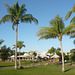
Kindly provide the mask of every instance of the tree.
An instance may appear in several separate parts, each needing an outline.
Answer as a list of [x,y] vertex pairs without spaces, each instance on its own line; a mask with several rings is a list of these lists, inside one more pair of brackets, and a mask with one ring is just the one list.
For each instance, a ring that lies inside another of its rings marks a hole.
[[30,58],[31,56],[33,60],[33,67],[34,65],[34,60],[37,55],[36,51],[30,51],[29,54]]
[[72,24],[65,28],[64,25],[62,18],[61,17],[60,19],[58,14],[54,19],[50,21],[50,23],[51,27],[41,27],[39,31],[37,32],[37,36],[40,36],[39,40],[42,39],[56,38],[58,37],[58,38],[60,42],[61,49],[62,57],[62,72],[66,71],[64,69],[64,58],[62,44],[62,36],[67,34],[67,31],[70,29],[75,28],[75,25],[73,24]]
[[19,41],[17,42],[17,46],[19,49],[19,67],[21,67],[20,56],[20,51],[22,47],[25,47],[24,43],[23,45],[24,41]]
[[70,59],[71,60],[75,62],[75,52],[73,52],[72,54],[71,52]]
[[75,49],[71,49],[70,52],[69,59],[71,60],[71,64],[72,66],[72,61],[75,61]]
[[8,49],[5,44],[3,47],[2,45],[0,52],[0,56],[2,60],[3,61],[7,60],[9,56],[9,51],[11,50],[8,46]]
[[15,55],[15,50],[10,50],[10,56]]
[[20,21],[23,22],[30,22],[31,24],[32,21],[36,23],[37,25],[38,22],[39,21],[30,14],[26,14],[26,10],[27,11],[25,7],[26,7],[25,4],[22,4],[20,7],[17,0],[16,4],[15,2],[13,6],[12,4],[11,8],[6,2],[5,5],[6,5],[8,14],[2,17],[2,19],[0,21],[1,24],[3,22],[4,24],[7,20],[8,23],[9,21],[14,24],[12,26],[13,30],[15,25],[16,27],[16,34],[15,47],[15,69],[17,70],[18,69],[17,64],[17,35],[18,25]]
[[70,51],[71,55],[70,53],[70,59],[71,61],[75,61],[75,49],[71,49]]
[[60,53],[61,49],[62,48],[57,48],[56,52],[57,51],[59,51]]
[[75,51],[75,49],[71,49],[70,52],[70,53],[74,53]]
[[60,50],[61,52],[61,48],[57,48],[56,53],[59,57],[60,55],[60,59],[62,56]]
[[49,52],[51,54],[52,52],[54,56],[56,50],[53,46],[50,50],[49,48],[48,54]]
[[[19,48],[19,67],[21,67],[20,56],[20,51],[22,47],[25,47],[24,43],[23,45],[24,41],[17,41],[17,48]],[[13,45],[14,47],[15,49],[15,45]]]

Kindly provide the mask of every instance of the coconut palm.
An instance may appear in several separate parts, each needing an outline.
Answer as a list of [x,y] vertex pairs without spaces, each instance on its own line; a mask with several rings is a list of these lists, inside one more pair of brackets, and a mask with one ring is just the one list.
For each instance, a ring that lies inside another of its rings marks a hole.
[[19,21],[24,22],[30,22],[31,24],[32,21],[36,23],[37,25],[38,22],[39,21],[30,14],[26,14],[26,10],[27,11],[25,7],[26,7],[25,4],[22,4],[20,7],[17,1],[16,3],[13,3],[15,4],[10,7],[6,2],[5,5],[6,5],[8,14],[2,17],[0,21],[1,24],[3,22],[4,24],[7,20],[8,23],[9,21],[14,24],[12,26],[13,30],[15,25],[16,27],[16,35],[15,48],[15,68],[17,71],[17,34],[18,24],[21,22]]
[[40,36],[39,40],[42,39],[56,38],[58,37],[58,38],[60,42],[61,49],[62,57],[62,72],[66,71],[64,69],[64,58],[62,44],[62,36],[67,34],[67,32],[70,28],[71,29],[75,27],[75,25],[73,25],[73,24],[68,26],[68,27],[65,28],[64,25],[62,18],[61,17],[60,19],[58,14],[54,19],[50,21],[50,23],[51,27],[41,27],[37,33],[37,36]]

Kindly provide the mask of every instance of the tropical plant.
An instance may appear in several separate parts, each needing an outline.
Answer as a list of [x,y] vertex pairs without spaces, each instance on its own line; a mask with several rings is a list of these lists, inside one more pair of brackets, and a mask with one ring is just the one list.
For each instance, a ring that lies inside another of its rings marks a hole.
[[53,46],[51,49],[49,49],[48,53],[52,54],[52,52],[54,56],[56,50]]
[[[75,52],[72,52],[70,56],[70,60],[75,62]],[[72,62],[71,61],[71,63],[72,63]]]
[[6,45],[5,45],[1,47],[0,52],[0,56],[2,60],[3,61],[7,60],[9,56],[9,53],[11,49],[8,47],[7,49]]
[[65,28],[64,25],[62,18],[61,17],[60,19],[58,14],[54,19],[50,21],[50,23],[51,27],[41,27],[39,31],[37,32],[37,36],[40,36],[39,40],[42,39],[56,38],[58,37],[58,38],[60,42],[61,49],[62,57],[62,72],[66,71],[64,69],[64,58],[62,44],[62,36],[67,34],[67,31],[70,29],[75,28],[75,25],[72,24]]
[[[25,47],[24,43],[23,45],[24,41],[17,41],[17,48],[19,48],[19,67],[21,67],[20,56],[20,51],[22,47]],[[14,47],[15,49],[15,45],[13,45]]]
[[71,49],[70,52],[70,53],[74,53],[75,51],[75,49]]
[[36,51],[31,51],[30,50],[29,55],[33,60],[33,68],[34,66],[34,60],[37,55]]
[[61,48],[57,48],[56,52],[57,51],[61,51]]
[[15,25],[16,27],[16,35],[15,48],[15,68],[17,71],[18,66],[17,68],[17,34],[18,24],[21,22],[19,21],[24,22],[30,22],[30,24],[33,20],[37,25],[38,22],[39,21],[30,14],[26,14],[26,10],[27,11],[25,7],[26,7],[25,4],[22,4],[20,7],[17,0],[16,4],[15,2],[13,6],[12,4],[11,8],[6,2],[5,5],[6,5],[8,14],[2,17],[0,21],[1,24],[3,22],[4,24],[7,20],[8,23],[9,21],[14,24],[12,26],[13,30]]

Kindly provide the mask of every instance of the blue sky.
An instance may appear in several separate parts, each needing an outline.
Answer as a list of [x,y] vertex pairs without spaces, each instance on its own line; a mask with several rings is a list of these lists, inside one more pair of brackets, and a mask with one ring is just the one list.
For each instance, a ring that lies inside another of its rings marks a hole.
[[[59,14],[63,19],[65,26],[66,28],[70,23],[70,21],[75,14],[73,13],[69,19],[66,22],[64,18],[68,11],[70,11],[75,3],[75,0],[1,0],[0,3],[0,20],[4,15],[8,14],[5,6],[4,3],[5,2],[11,6],[15,3],[13,2],[15,2],[19,1],[19,5],[24,4],[26,5],[27,12],[25,13],[30,14],[31,14],[36,18],[37,18],[39,22],[38,25],[34,25],[36,24],[32,22],[31,24],[29,23],[20,23],[18,29],[18,40],[20,41],[24,41],[24,43],[26,46],[24,49],[23,47],[21,51],[27,52],[33,50],[37,50],[38,52],[47,51],[52,47],[58,48],[59,46],[60,48],[59,40],[57,38],[55,39],[42,40],[38,41],[39,37],[36,36],[36,32],[38,31],[40,27],[45,27],[49,26],[49,21],[53,19],[54,19],[55,16]],[[5,45],[7,45],[7,47],[11,47],[12,50],[13,44],[15,44],[15,30],[12,29],[12,23],[6,22],[4,25],[3,22],[0,26],[0,39],[2,39],[6,41],[2,44]],[[63,36],[62,42],[63,46],[63,50],[64,52],[68,52],[73,48],[75,48],[75,44],[74,46],[73,41],[75,39],[70,39],[70,37],[68,36]]]

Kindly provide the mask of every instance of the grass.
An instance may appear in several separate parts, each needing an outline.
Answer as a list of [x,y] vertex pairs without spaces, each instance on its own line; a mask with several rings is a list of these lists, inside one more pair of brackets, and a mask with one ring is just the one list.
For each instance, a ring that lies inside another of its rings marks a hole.
[[0,62],[0,68],[3,67],[5,67],[14,66],[14,62],[11,63],[7,62]]
[[[8,67],[16,65],[14,63],[14,62],[0,62],[0,68],[3,67]],[[21,65],[28,65],[33,64],[33,62],[29,61],[21,61]],[[35,64],[39,63],[37,62],[38,63],[34,63]],[[19,66],[19,63],[18,64]]]
[[62,73],[61,70],[61,65],[58,66],[58,67],[55,65],[51,64],[46,66],[45,65],[33,67],[30,67],[22,69],[16,70],[12,68],[13,69],[1,69],[0,71],[0,75],[75,75],[75,67],[73,66],[67,66],[69,65],[65,66],[65,68],[66,72]]

